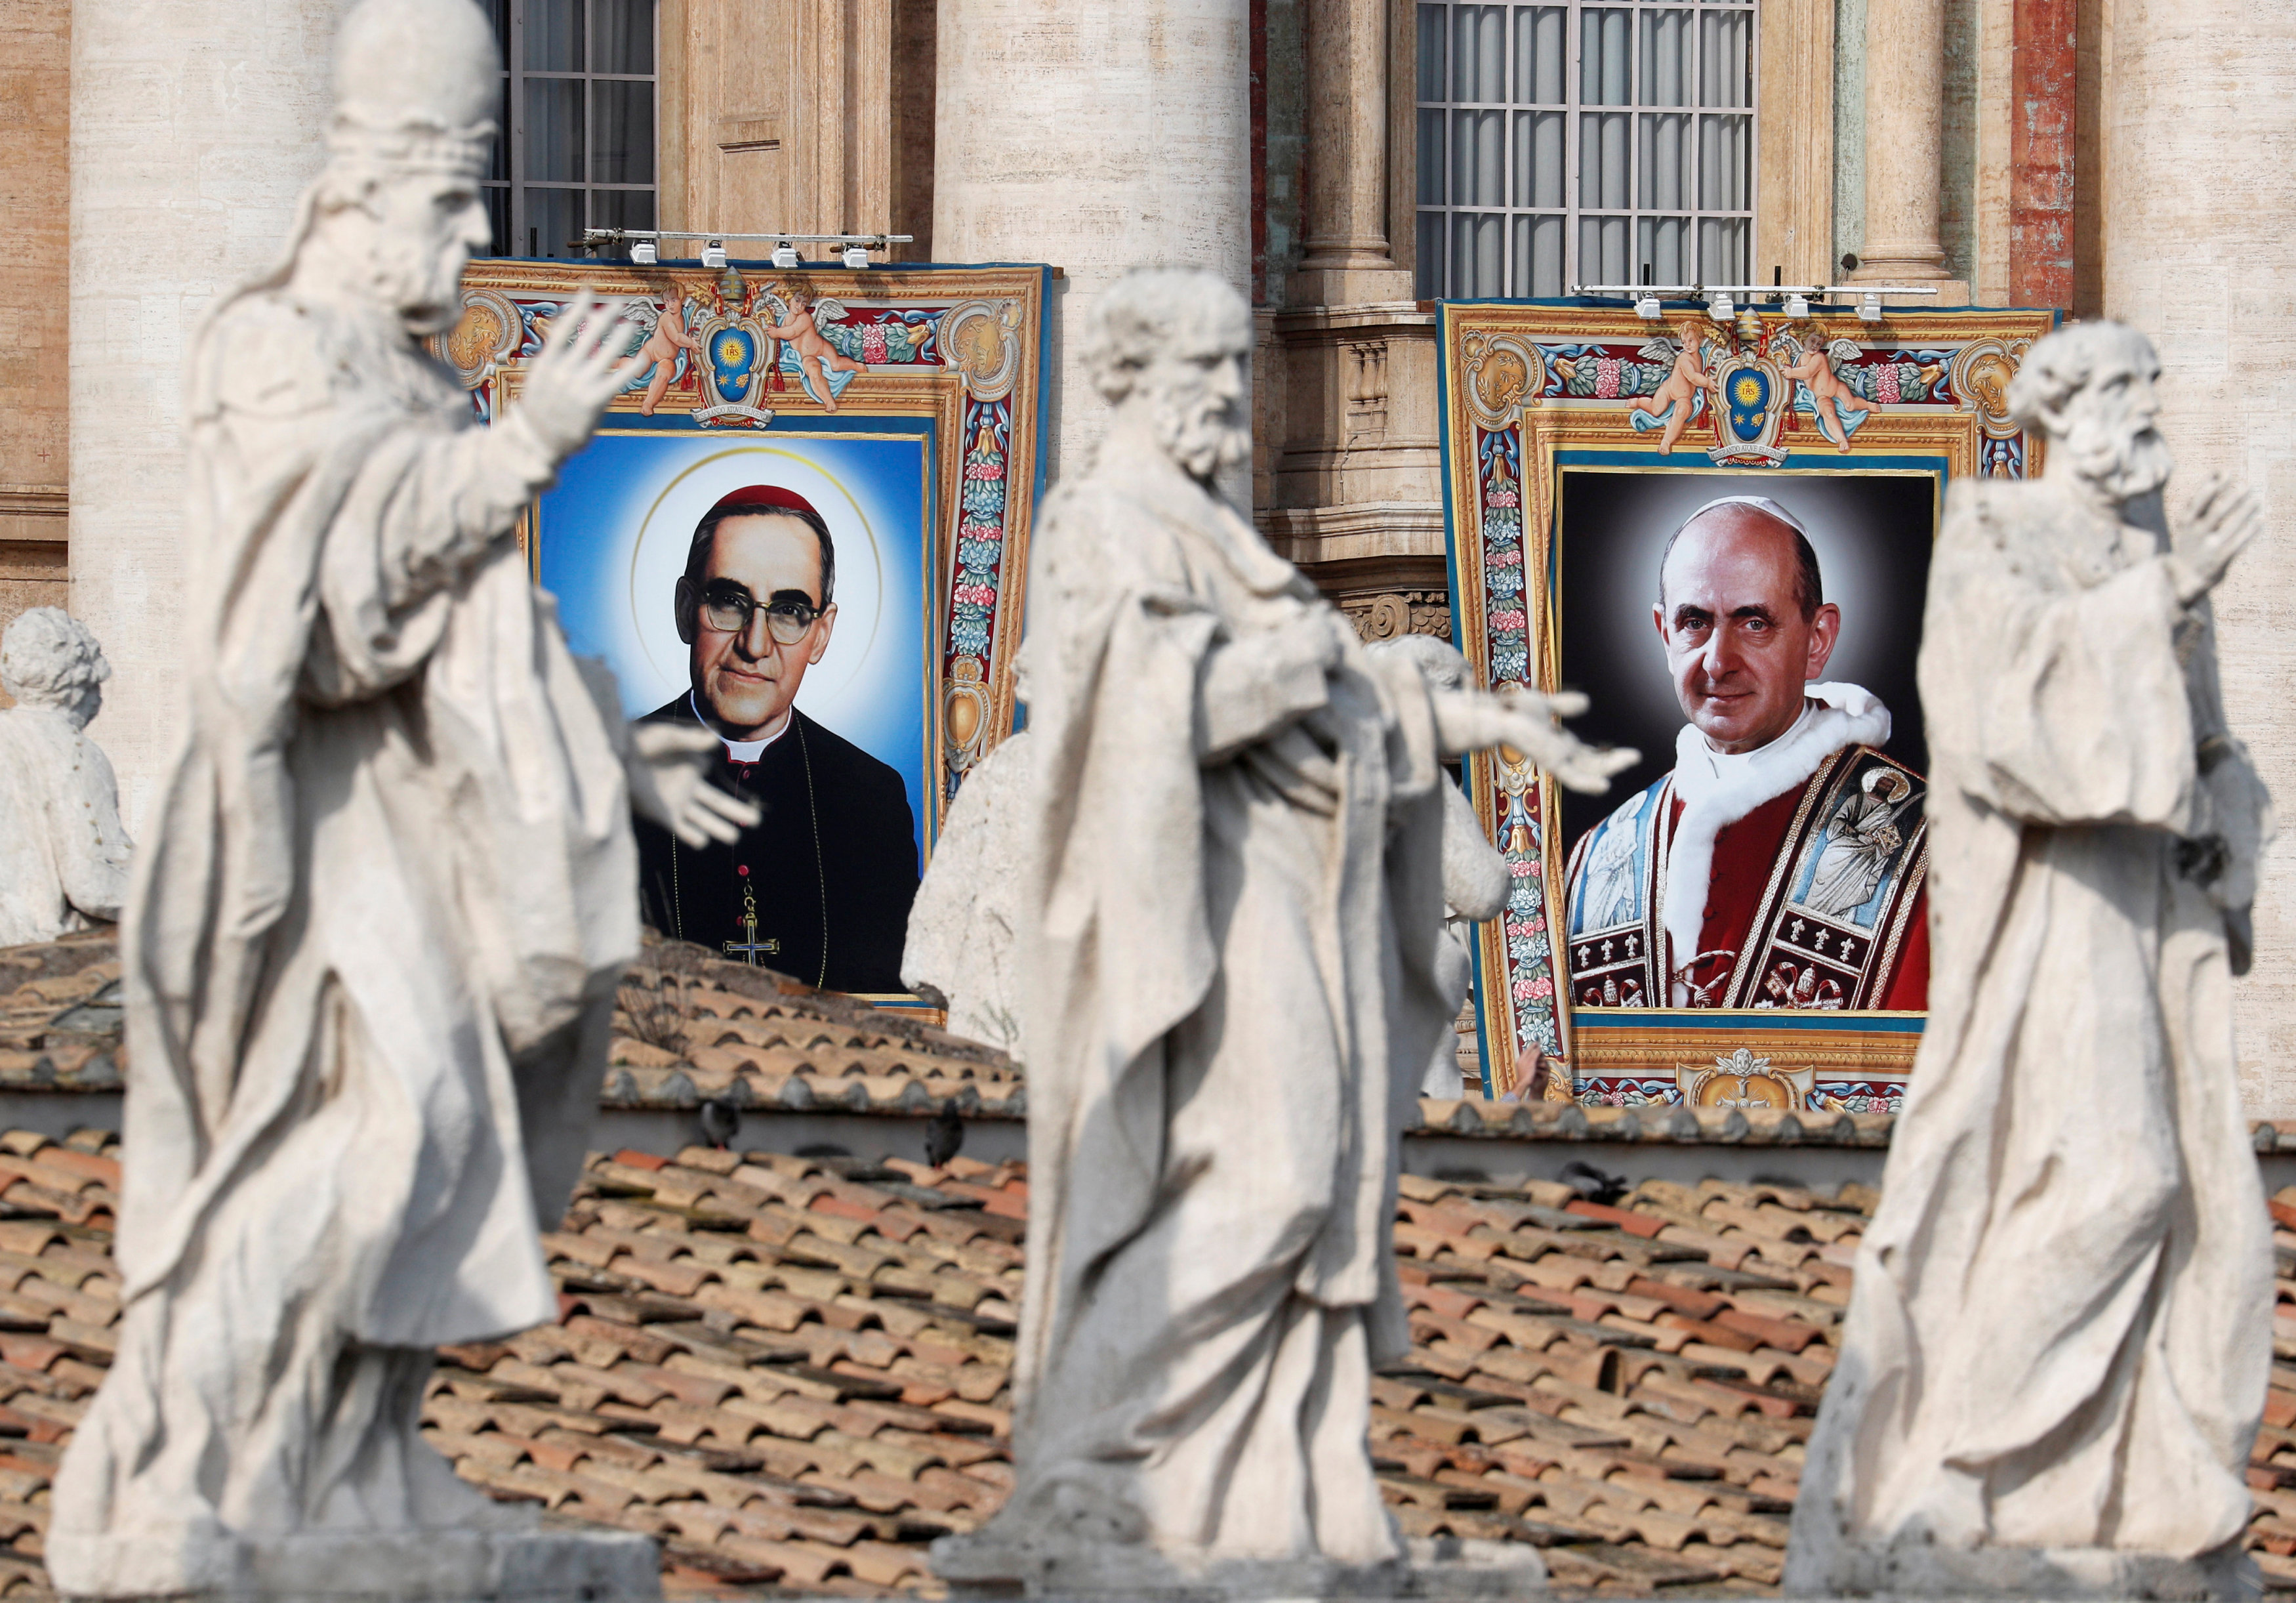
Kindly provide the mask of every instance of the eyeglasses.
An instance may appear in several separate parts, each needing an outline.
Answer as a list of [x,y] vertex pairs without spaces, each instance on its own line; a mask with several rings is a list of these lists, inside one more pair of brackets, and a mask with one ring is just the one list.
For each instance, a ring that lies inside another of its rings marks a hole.
[[712,629],[727,633],[746,634],[753,614],[762,611],[770,636],[781,645],[796,645],[824,612],[798,599],[777,599],[762,608],[746,588],[731,581],[714,581],[702,592],[701,612]]

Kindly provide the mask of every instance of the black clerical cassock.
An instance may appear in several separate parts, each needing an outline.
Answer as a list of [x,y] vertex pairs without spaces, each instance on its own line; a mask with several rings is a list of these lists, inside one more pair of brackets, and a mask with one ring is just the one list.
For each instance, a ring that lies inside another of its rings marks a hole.
[[[729,958],[765,966],[835,991],[899,992],[899,967],[908,914],[919,880],[913,813],[898,771],[793,709],[790,726],[750,763],[734,762],[722,745],[710,778],[724,788],[758,803],[764,817],[732,843],[690,849],[650,820],[636,819],[644,917],[657,930]],[[648,714],[649,720],[698,721],[687,695]]]

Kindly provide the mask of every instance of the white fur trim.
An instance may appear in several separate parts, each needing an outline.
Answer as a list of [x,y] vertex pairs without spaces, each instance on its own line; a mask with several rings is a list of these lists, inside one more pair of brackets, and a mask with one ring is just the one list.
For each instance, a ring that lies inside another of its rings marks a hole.
[[[1714,845],[1719,832],[1767,802],[1804,784],[1828,756],[1851,744],[1883,745],[1892,731],[1890,713],[1871,693],[1852,684],[1818,683],[1806,686],[1806,694],[1814,703],[1788,731],[1763,748],[1742,755],[1716,752],[1693,724],[1679,731],[1672,790],[1685,805],[1669,851],[1663,925],[1669,945],[1668,971],[1695,957],[1711,879]],[[1670,998],[1679,1006],[1687,994],[1669,981]]]

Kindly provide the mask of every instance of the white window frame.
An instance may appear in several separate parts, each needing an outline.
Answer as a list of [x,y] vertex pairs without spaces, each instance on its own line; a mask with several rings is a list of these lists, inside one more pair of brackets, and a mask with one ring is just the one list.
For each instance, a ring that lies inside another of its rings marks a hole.
[[[592,216],[592,193],[643,193],[654,197],[654,227],[660,222],[660,147],[663,109],[660,96],[661,0],[653,0],[653,72],[642,74],[603,72],[590,70],[598,60],[595,30],[599,8],[588,0],[574,0],[583,13],[585,35],[582,72],[526,70],[525,34],[528,12],[564,0],[506,0],[506,29],[500,38],[504,63],[498,164],[501,177],[488,176],[482,184],[489,198],[502,193],[507,237],[494,242],[497,255],[583,259],[585,254],[575,240],[542,241],[528,210],[526,192],[529,186],[577,192],[582,196],[575,235],[585,226],[608,226]],[[594,85],[610,82],[646,84],[653,100],[654,182],[647,184],[595,182],[589,177],[598,159]],[[580,183],[529,179],[527,174],[526,81],[530,78],[582,82],[584,177]]]
[[[1563,102],[1416,100],[1411,127],[1416,141],[1423,111],[1439,111],[1444,148],[1438,153],[1446,199],[1441,204],[1414,203],[1414,233],[1422,234],[1421,219],[1439,216],[1442,259],[1439,272],[1422,258],[1414,275],[1423,299],[1459,298],[1451,257],[1456,235],[1451,218],[1459,215],[1504,217],[1501,280],[1513,294],[1518,218],[1562,218],[1564,236],[1562,282],[1554,292],[1567,295],[1572,284],[1603,281],[1602,264],[1580,261],[1584,219],[1623,218],[1628,233],[1628,279],[1648,283],[1638,237],[1644,219],[1687,219],[1689,235],[1687,283],[1751,283],[1759,161],[1760,6],[1753,0],[1506,0],[1508,72],[1513,77],[1516,12],[1527,9],[1555,9],[1566,13]],[[1688,11],[1693,42],[1691,82],[1703,81],[1706,52],[1702,17],[1717,12],[1743,16],[1750,30],[1743,106],[1700,106],[1693,89],[1688,104],[1660,106],[1644,101],[1643,18],[1669,11]],[[1467,205],[1452,201],[1454,111],[1501,110],[1508,113],[1501,205]],[[1517,150],[1512,114],[1521,111],[1561,112],[1564,120],[1562,208],[1517,205]],[[1587,112],[1627,114],[1628,158],[1626,210],[1581,205],[1583,124]],[[1629,95],[1623,104],[1584,100],[1583,29],[1587,13],[1632,12]],[[1682,113],[1690,124],[1684,172],[1688,207],[1641,207],[1644,159],[1639,120],[1648,114]],[[1721,210],[1697,205],[1709,118],[1743,116],[1747,130],[1743,210]],[[1417,40],[1419,12],[1431,4],[1446,12],[1444,87],[1455,93],[1456,14],[1499,0],[1414,0],[1413,38]],[[1739,263],[1707,264],[1703,224],[1710,221],[1742,222],[1745,259]],[[1414,182],[1425,152],[1417,152],[1411,169]]]

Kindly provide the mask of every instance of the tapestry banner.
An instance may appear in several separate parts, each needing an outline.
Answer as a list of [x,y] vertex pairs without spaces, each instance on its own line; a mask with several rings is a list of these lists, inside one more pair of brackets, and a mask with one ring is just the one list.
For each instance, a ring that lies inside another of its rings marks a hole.
[[[1466,764],[1469,792],[1515,877],[1507,909],[1477,929],[1476,996],[1484,1093],[1623,1106],[1679,1105],[1896,1113],[1927,1003],[1925,750],[1915,672],[1931,549],[1949,479],[2037,472],[2040,445],[2007,415],[2006,388],[2028,347],[2054,326],[2054,312],[1888,307],[1878,322],[1824,305],[1800,317],[1759,304],[1718,322],[1702,304],[1666,302],[1654,324],[1623,302],[1443,302],[1441,308],[1441,448],[1455,639],[1485,685],[1585,690],[1593,710],[1572,726],[1586,738],[1643,753],[1602,798],[1564,792],[1502,751]],[[1660,596],[1660,573],[1721,574],[1717,515],[1706,513],[1679,568],[1669,553],[1685,522],[1719,501],[1726,517],[1782,523],[1802,537],[1800,563],[1713,615],[1698,596]],[[1823,665],[1771,693],[1784,732],[1734,744],[1731,719],[1765,704],[1759,642],[1767,629]]]
[[631,303],[625,388],[521,532],[538,584],[554,596],[573,650],[608,666],[630,718],[709,722],[727,746],[721,782],[758,800],[767,818],[732,848],[694,851],[641,826],[642,888],[646,920],[667,933],[834,989],[891,999],[909,902],[955,788],[1014,725],[1012,662],[1021,631],[1028,532],[1042,482],[1048,267],[771,266],[480,260],[465,272],[461,323],[435,342],[487,423],[506,415],[552,325],[584,287]]

